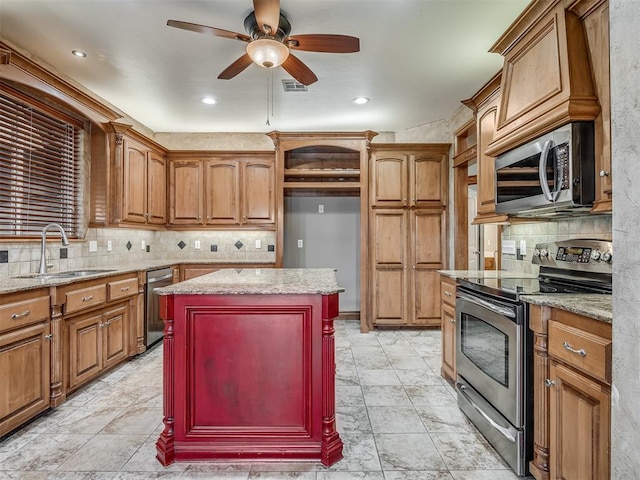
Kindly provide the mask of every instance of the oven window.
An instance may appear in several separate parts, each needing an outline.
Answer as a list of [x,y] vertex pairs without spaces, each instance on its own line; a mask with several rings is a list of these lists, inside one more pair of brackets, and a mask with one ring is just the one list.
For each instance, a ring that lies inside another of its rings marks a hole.
[[472,362],[487,375],[504,386],[508,388],[509,378],[509,340],[508,335],[484,321],[471,315],[462,313],[461,318],[461,352]]

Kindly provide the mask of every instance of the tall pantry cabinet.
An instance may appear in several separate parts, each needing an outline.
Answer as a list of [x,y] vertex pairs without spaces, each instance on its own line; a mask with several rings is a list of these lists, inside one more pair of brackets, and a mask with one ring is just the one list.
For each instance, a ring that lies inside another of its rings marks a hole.
[[446,268],[446,211],[448,191],[448,157],[450,144],[371,144],[370,162],[370,217],[371,326],[440,326],[440,277],[436,270]]

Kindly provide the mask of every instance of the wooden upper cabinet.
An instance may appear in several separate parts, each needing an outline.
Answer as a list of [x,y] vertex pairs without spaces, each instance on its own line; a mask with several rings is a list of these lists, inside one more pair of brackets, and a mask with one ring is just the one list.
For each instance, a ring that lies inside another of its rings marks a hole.
[[473,222],[477,224],[484,223],[505,223],[508,219],[507,215],[496,215],[495,210],[495,158],[487,153],[488,146],[494,137],[498,113],[498,107],[500,99],[500,93],[501,73],[499,72],[470,99],[462,101],[465,105],[474,111],[476,120],[477,158],[477,215]]
[[164,157],[156,152],[150,150],[141,143],[125,137],[123,148],[124,152],[123,173],[124,181],[123,214],[123,221],[138,223],[165,224],[166,220],[166,161]]
[[223,224],[239,224],[241,220],[240,209],[240,166],[237,161],[217,160],[208,160],[205,165],[206,177],[205,188],[206,193],[205,197],[206,223],[210,225]]
[[567,2],[560,0],[532,1],[489,51],[504,55],[504,66],[502,72],[501,96],[497,119],[495,135],[486,153],[494,157],[545,133],[572,121],[595,119],[600,110],[593,82],[589,56],[583,25],[579,17],[564,7]]
[[242,224],[275,224],[275,165],[273,159],[266,159],[264,160],[251,160],[243,163],[243,173],[242,204]]
[[169,165],[170,177],[170,214],[169,223],[175,225],[189,225],[202,223],[203,197],[203,166],[201,161],[197,160],[172,160]]
[[371,189],[370,193],[372,207],[422,207],[443,208],[447,202],[447,176],[449,144],[372,144],[370,160]]
[[245,227],[272,228],[275,224],[275,165],[273,153],[257,152],[228,153],[196,152],[180,152],[179,158],[170,158],[170,216],[169,223],[174,226],[201,225],[212,227]]

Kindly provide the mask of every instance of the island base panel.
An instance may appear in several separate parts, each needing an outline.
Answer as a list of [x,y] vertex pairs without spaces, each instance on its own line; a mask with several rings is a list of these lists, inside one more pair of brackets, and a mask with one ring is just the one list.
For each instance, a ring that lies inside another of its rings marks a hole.
[[333,348],[333,319],[337,314],[337,294],[329,296],[313,295],[178,295],[162,297],[165,324],[164,361],[165,429],[157,443],[157,458],[164,466],[179,461],[210,460],[228,461],[283,460],[319,460],[328,467],[342,458],[342,442],[335,428],[335,358]]

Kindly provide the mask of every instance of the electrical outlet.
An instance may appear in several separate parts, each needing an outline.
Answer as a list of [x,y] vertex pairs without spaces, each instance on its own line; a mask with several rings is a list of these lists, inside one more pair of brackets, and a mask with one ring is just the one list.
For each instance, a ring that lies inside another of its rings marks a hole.
[[146,250],[146,244],[145,240],[141,240],[141,248],[142,250]]
[[303,240],[301,239],[300,238],[297,242],[298,249],[299,248],[303,248]]
[[107,250],[108,252],[112,251],[112,242],[113,241],[109,240],[107,242]]
[[323,204],[319,204],[318,207],[318,213],[322,214],[323,212],[324,214],[324,206]]
[[89,241],[89,252],[97,252],[97,241],[93,240]]
[[201,244],[200,240],[195,240],[194,243],[194,247],[196,250],[200,250],[201,248]]
[[510,254],[515,255],[516,253],[516,244],[515,240],[504,240],[502,244],[502,252],[505,254]]
[[261,240],[255,240],[255,248],[257,249],[261,249]]
[[526,242],[525,240],[521,240],[520,243],[520,255],[525,256],[526,256]]

